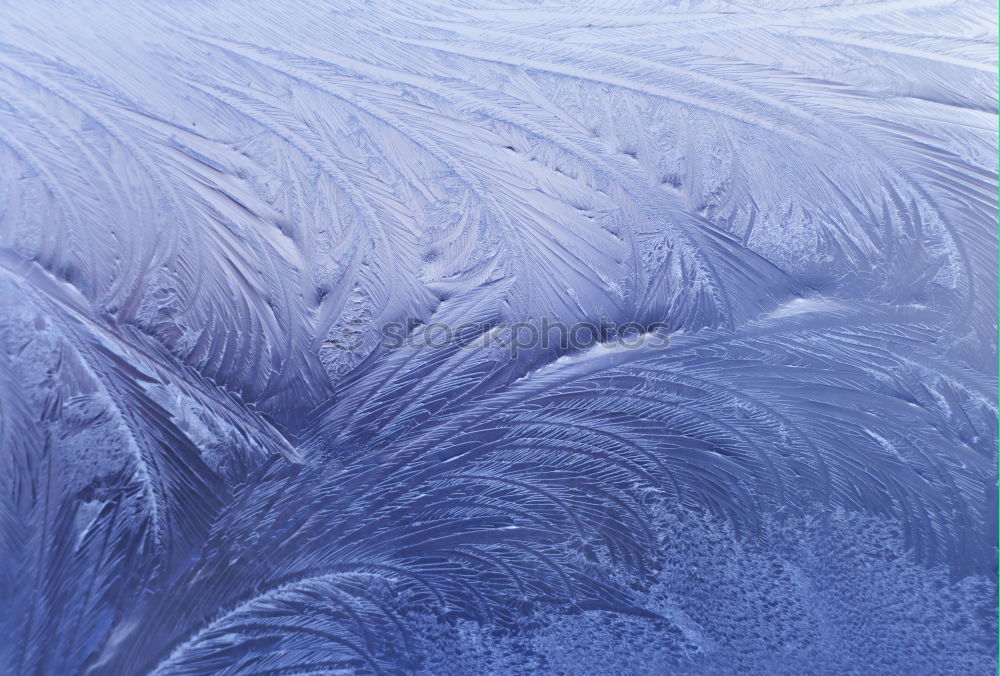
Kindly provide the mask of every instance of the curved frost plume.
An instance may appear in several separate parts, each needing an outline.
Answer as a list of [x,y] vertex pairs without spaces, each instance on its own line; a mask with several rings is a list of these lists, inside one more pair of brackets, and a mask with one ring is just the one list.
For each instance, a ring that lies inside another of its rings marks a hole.
[[8,2],[0,11],[0,430],[0,671],[16,674],[541,673],[992,673],[996,668],[997,475],[996,12],[986,2],[464,1],[160,3]]

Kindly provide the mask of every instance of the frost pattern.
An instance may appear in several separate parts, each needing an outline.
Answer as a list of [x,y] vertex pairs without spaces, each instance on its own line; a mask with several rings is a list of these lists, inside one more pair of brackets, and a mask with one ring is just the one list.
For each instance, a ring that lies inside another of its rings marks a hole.
[[[0,11],[0,548],[0,671],[13,674],[518,673],[994,673],[996,666],[997,475],[996,14],[988,2],[777,2],[515,1],[209,3],[82,2],[9,2]],[[442,325],[476,324],[501,337],[513,322],[566,322],[666,324],[669,348],[530,349],[385,347],[382,327],[403,321],[416,338]]]

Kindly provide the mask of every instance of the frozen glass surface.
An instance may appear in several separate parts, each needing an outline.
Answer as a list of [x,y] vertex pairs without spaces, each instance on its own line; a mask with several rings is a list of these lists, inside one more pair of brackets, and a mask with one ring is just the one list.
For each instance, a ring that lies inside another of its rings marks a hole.
[[8,0],[0,12],[0,674],[390,674],[996,674],[997,467],[997,31],[992,1],[686,0],[139,2]]

